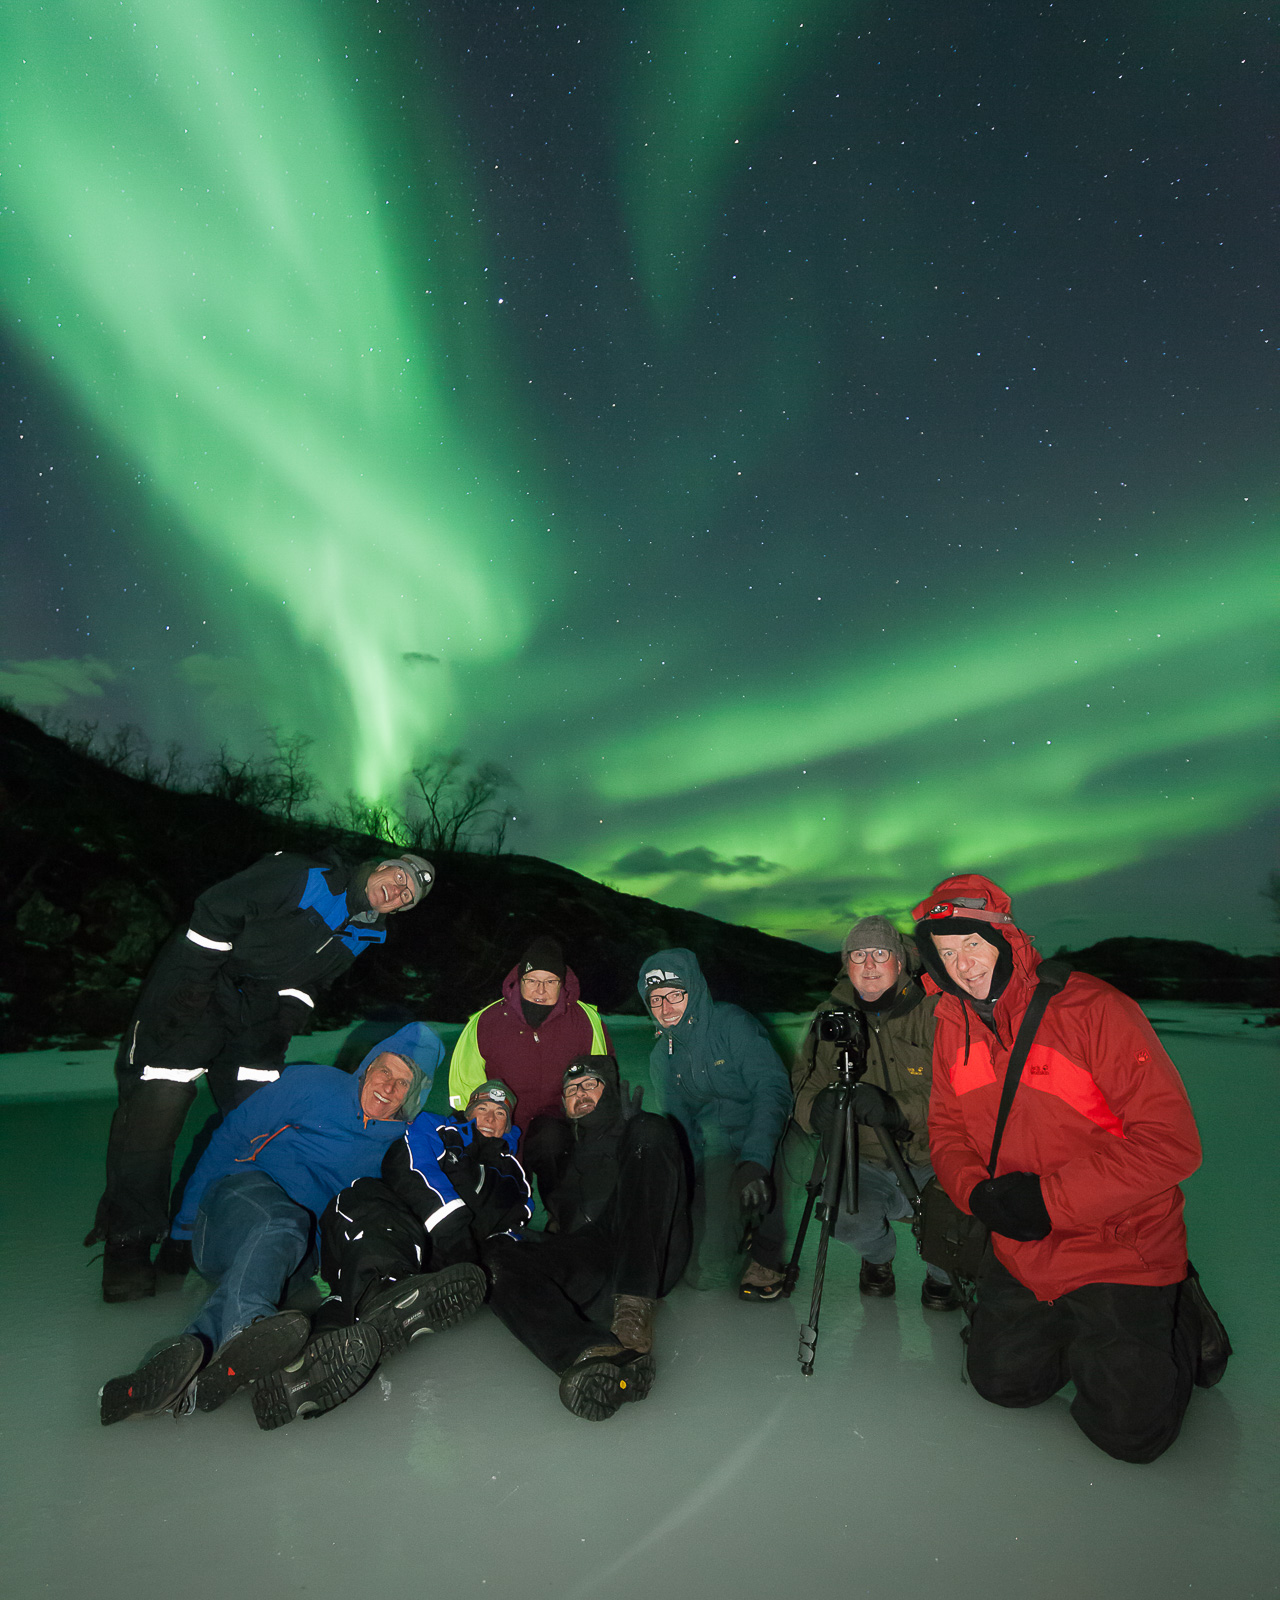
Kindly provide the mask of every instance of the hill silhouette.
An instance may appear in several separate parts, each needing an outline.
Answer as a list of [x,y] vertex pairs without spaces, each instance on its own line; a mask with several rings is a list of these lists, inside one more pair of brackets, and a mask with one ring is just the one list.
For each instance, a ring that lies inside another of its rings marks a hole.
[[[132,776],[52,735],[11,709],[0,711],[0,1051],[113,1038],[123,1030],[150,962],[169,931],[184,923],[199,892],[272,851],[333,852],[353,861],[396,853],[396,845],[330,824],[290,819],[214,794],[181,792]],[[613,890],[564,867],[531,856],[458,852],[436,854],[437,883],[423,907],[394,919],[385,945],[366,954],[320,999],[316,1027],[337,1028],[361,1016],[459,1021],[498,995],[503,978],[536,933],[558,937],[588,999],[608,1012],[640,1011],[635,982],[643,958],[666,945],[695,950],[715,994],[758,1012],[804,1010],[829,989],[838,958],[808,946]]]

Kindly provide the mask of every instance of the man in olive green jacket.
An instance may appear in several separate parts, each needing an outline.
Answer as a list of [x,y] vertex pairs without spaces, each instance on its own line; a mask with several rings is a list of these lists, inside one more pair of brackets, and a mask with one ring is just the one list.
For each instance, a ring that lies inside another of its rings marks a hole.
[[[896,1291],[892,1264],[897,1242],[890,1222],[911,1216],[910,1204],[890,1169],[874,1127],[880,1126],[902,1135],[906,1162],[918,1187],[932,1177],[928,1141],[928,1120],[936,996],[927,996],[911,971],[907,948],[896,928],[883,916],[863,918],[849,931],[842,948],[843,972],[799,1045],[791,1071],[792,1086],[796,1093],[793,1118],[806,1133],[825,1134],[833,1115],[838,1045],[817,1039],[816,1017],[823,1011],[848,1010],[863,1015],[868,1045],[865,1074],[854,1091],[854,1115],[867,1130],[859,1139],[859,1210],[852,1213],[841,1210],[832,1233],[861,1255],[860,1290],[867,1295],[888,1296]],[[927,1264],[921,1302],[927,1309],[950,1310],[960,1303],[945,1272]]]

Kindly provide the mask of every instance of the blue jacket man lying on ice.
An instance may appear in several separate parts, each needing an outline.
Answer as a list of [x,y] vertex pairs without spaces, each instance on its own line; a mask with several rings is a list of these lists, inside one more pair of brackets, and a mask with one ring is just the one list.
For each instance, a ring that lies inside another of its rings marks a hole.
[[218,1286],[185,1332],[154,1350],[135,1372],[108,1381],[101,1394],[101,1421],[106,1424],[174,1409],[214,1410],[239,1389],[294,1358],[306,1342],[311,1322],[302,1311],[277,1311],[290,1277],[312,1258],[316,1223],[325,1206],[344,1187],[381,1171],[384,1156],[420,1112],[444,1052],[439,1040],[424,1023],[410,1023],[371,1050],[354,1075],[323,1065],[294,1065],[232,1112],[215,1133],[187,1188],[172,1234],[191,1238],[197,1271]]

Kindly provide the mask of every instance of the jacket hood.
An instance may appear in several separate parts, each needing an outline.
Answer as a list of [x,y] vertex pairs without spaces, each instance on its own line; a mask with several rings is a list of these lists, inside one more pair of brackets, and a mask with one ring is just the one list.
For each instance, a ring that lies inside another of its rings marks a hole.
[[[557,1001],[548,1013],[545,1022],[561,1016],[580,1000],[580,985],[575,973],[571,967],[566,966],[565,974]],[[503,983],[503,997],[516,1016],[523,1016],[520,988],[520,978],[521,960],[511,969]]]
[[[670,1034],[686,1031],[698,1031],[710,1022],[712,998],[696,956],[688,949],[673,948],[658,951],[642,963],[637,986],[645,1010],[661,1033]],[[648,987],[656,974],[664,980],[687,989],[688,1002],[680,1021],[671,1028],[661,1028],[652,1015],[647,1000]]]
[[355,1075],[357,1102],[367,1068],[381,1053],[392,1053],[403,1059],[413,1072],[415,1078],[393,1120],[411,1123],[422,1109],[431,1089],[435,1072],[443,1060],[444,1048],[439,1038],[424,1022],[414,1022],[406,1025],[373,1047],[362,1060]]
[[618,1131],[623,1121],[619,1070],[616,1058],[610,1054],[574,1058],[576,1060],[589,1060],[592,1074],[600,1078],[604,1086],[600,1099],[592,1110],[585,1116],[570,1122],[576,1140],[591,1140]]
[[[964,1001],[973,999],[952,980],[943,967],[931,934],[975,930],[998,950],[1008,945],[1011,962],[1011,977],[1002,985],[1001,993],[1013,982],[1035,984],[1035,971],[1041,959],[1030,936],[1012,922],[1010,898],[1002,888],[980,874],[962,874],[944,879],[914,909],[916,943],[925,972],[924,985],[927,992],[953,995]],[[930,917],[930,913],[947,904],[954,908],[953,915]]]

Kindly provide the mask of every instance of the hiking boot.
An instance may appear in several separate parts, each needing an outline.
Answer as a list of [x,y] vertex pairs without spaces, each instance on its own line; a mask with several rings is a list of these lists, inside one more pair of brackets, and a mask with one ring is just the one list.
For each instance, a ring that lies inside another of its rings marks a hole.
[[167,1236],[161,1243],[154,1259],[155,1274],[181,1279],[185,1278],[193,1268],[192,1246],[191,1241]]
[[109,1380],[103,1387],[100,1397],[100,1417],[103,1425],[110,1425],[133,1416],[144,1417],[159,1415],[180,1401],[205,1361],[205,1344],[195,1335],[183,1334],[156,1350],[135,1372]]
[[243,1386],[263,1379],[297,1356],[310,1336],[310,1320],[304,1313],[289,1311],[256,1320],[227,1341],[201,1374],[196,1389],[196,1407],[209,1413],[218,1408]]
[[739,1285],[739,1297],[746,1300],[770,1301],[778,1298],[783,1294],[785,1274],[751,1259],[748,1263]]
[[383,1359],[397,1352],[421,1335],[447,1328],[479,1308],[487,1291],[487,1280],[482,1269],[474,1264],[459,1264],[432,1274],[412,1276],[387,1284],[367,1296],[357,1313],[358,1322],[375,1328],[381,1341],[381,1355]]
[[259,1428],[269,1431],[288,1423],[296,1417],[310,1418],[330,1411],[351,1397],[366,1383],[378,1365],[381,1351],[379,1334],[374,1326],[359,1323],[324,1334],[312,1341],[297,1359],[258,1383],[253,1394],[253,1409]]
[[651,1351],[653,1339],[653,1320],[657,1303],[654,1299],[638,1296],[620,1294],[614,1296],[614,1313],[610,1330],[626,1349],[643,1353]]
[[120,1303],[154,1296],[156,1287],[155,1271],[150,1258],[150,1242],[145,1240],[108,1240],[104,1247],[102,1286],[103,1300],[108,1303]]
[[959,1295],[954,1285],[926,1275],[921,1288],[921,1303],[925,1309],[945,1312],[958,1309],[961,1303]]
[[864,1259],[861,1263],[859,1278],[859,1289],[864,1294],[877,1297],[887,1297],[895,1295],[896,1285],[892,1263],[874,1264]]
[[585,1351],[561,1377],[559,1391],[561,1401],[574,1415],[590,1421],[604,1420],[612,1416],[623,1402],[645,1399],[650,1390],[657,1369],[652,1353],[638,1353],[613,1346],[597,1346]]

